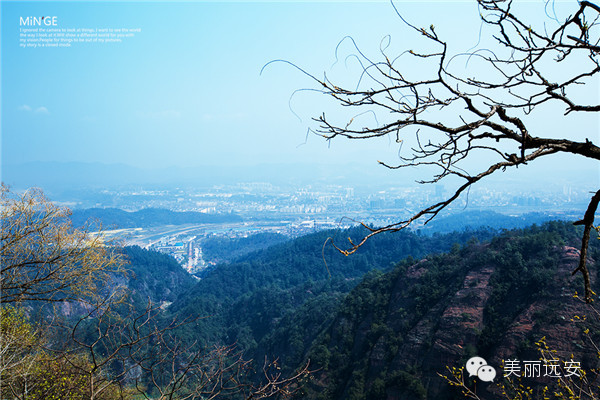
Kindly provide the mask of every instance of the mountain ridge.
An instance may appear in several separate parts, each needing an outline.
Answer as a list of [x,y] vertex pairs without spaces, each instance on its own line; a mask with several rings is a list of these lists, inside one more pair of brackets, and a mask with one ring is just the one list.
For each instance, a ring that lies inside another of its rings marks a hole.
[[[578,251],[571,245],[579,239],[575,230],[564,223],[550,223],[543,226],[505,233],[487,243],[473,243],[460,249],[455,247],[450,253],[430,256],[418,261],[407,259],[385,274],[368,277],[349,293],[340,305],[328,328],[322,331],[306,353],[304,360],[310,359],[318,371],[307,392],[298,398],[326,400],[391,399],[453,399],[464,398],[437,374],[448,374],[446,367],[462,367],[467,359],[476,355],[483,357],[502,375],[501,363],[505,359],[536,360],[538,355],[534,344],[543,338],[549,347],[565,358],[572,354],[585,370],[597,367],[596,351],[581,327],[571,322],[575,315],[589,314],[592,310],[572,295],[582,288],[581,276],[570,277],[577,265]],[[495,385],[473,381],[472,377],[466,381],[468,387],[478,387],[478,393],[488,399],[501,399],[499,390]],[[540,394],[544,385],[556,384],[547,380],[526,382]],[[590,320],[585,323],[597,340],[600,321]],[[594,243],[594,258],[598,257],[598,243]]]

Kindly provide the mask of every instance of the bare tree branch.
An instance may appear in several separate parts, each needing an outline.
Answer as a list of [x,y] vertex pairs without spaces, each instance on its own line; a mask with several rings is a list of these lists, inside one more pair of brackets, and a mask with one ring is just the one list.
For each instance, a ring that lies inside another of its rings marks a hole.
[[[367,57],[350,37],[356,53],[352,56],[362,68],[356,88],[345,88],[299,69],[315,82],[320,91],[341,106],[354,109],[347,119],[330,119],[324,113],[312,119],[317,126],[311,130],[329,141],[339,136],[350,139],[368,139],[390,135],[401,145],[409,138],[417,140],[408,153],[401,154],[399,165],[380,162],[385,167],[395,169],[410,167],[434,167],[438,172],[418,183],[437,183],[450,176],[462,181],[447,199],[423,208],[408,218],[383,227],[371,227],[363,224],[370,232],[356,243],[349,239],[349,248],[332,242],[335,248],[346,255],[352,254],[371,237],[383,232],[402,230],[417,220],[428,222],[455,201],[474,184],[495,173],[559,153],[567,153],[600,161],[600,147],[589,139],[577,140],[565,134],[559,140],[546,132],[537,132],[532,120],[534,111],[541,107],[561,107],[565,114],[599,112],[600,105],[578,88],[594,83],[600,73],[600,29],[598,25],[600,7],[588,1],[581,1],[569,16],[549,18],[542,28],[531,25],[525,17],[513,12],[513,2],[500,0],[477,0],[482,24],[493,28],[492,47],[475,49],[466,53],[450,54],[448,44],[432,25],[428,28],[420,28],[408,22],[392,1],[392,6],[404,24],[426,42],[417,50],[410,49],[395,57],[388,56],[383,48],[379,60]],[[481,73],[476,77],[468,76],[465,68],[456,66],[459,59],[479,63]],[[374,122],[358,128],[353,117],[366,112],[374,113]],[[463,163],[475,157],[486,159],[487,163],[477,171],[469,171]],[[582,249],[582,266],[576,270],[584,274],[586,294],[592,293],[585,265],[585,253]],[[416,73],[397,67],[401,58],[403,65],[419,65],[418,79],[410,77]],[[586,223],[585,248],[590,225]]]

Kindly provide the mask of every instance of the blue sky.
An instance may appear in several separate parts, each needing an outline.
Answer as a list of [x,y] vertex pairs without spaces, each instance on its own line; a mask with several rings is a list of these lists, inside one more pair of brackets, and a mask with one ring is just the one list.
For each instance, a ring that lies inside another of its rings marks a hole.
[[[327,104],[317,93],[300,92],[290,101],[300,120],[289,109],[288,102],[294,90],[315,87],[312,81],[288,64],[272,64],[260,75],[262,66],[274,59],[288,60],[319,76],[325,72],[340,82],[353,85],[359,73],[356,63],[344,57],[355,52],[346,40],[340,45],[336,64],[336,45],[349,34],[368,55],[376,56],[382,39],[389,34],[392,40],[389,52],[398,54],[417,45],[414,33],[404,26],[388,2],[133,2],[41,2],[1,1],[2,55],[2,163],[13,164],[34,161],[77,161],[127,164],[138,167],[249,165],[264,163],[362,163],[375,167],[378,159],[392,162],[397,159],[398,145],[387,139],[349,143],[342,140],[329,143],[315,136],[305,137],[310,118],[325,112],[335,115],[340,109]],[[18,46],[19,16],[56,15],[61,28],[141,28],[141,33],[118,44],[76,44],[70,48],[24,49]],[[480,25],[477,8],[469,2],[397,2],[397,7],[406,18],[418,26],[434,25],[461,52],[477,44]],[[576,122],[587,134],[598,131],[597,116]],[[597,165],[576,160],[569,167],[598,173]],[[562,132],[560,127],[538,121],[540,129]],[[540,162],[540,171],[557,164]]]
[[[199,165],[226,162],[242,164],[268,160],[276,162],[324,157],[343,157],[327,148],[327,144],[317,138],[310,139],[308,148],[297,148],[305,139],[305,128],[288,108],[288,99],[295,89],[312,86],[311,82],[289,65],[272,65],[260,76],[261,66],[274,59],[287,59],[319,74],[328,69],[334,60],[335,45],[346,35],[355,35],[368,45],[376,44],[397,21],[390,15],[388,28],[373,23],[369,29],[356,29],[368,20],[382,22],[391,9],[388,4],[334,3],[100,3],[47,2],[28,4],[2,3],[2,69],[3,159],[8,162],[39,160],[65,160],[121,162],[138,166]],[[121,44],[79,45],[62,49],[22,49],[17,46],[18,24],[20,15],[58,15],[60,27],[117,27],[142,28],[141,33]],[[299,95],[292,100],[301,114],[307,96]],[[307,109],[303,119],[313,116]]]

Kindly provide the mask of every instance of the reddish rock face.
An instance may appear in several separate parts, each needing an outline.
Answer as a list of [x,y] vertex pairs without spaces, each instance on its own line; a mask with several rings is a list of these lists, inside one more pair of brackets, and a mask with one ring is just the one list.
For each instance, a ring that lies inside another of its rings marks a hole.
[[407,279],[408,278],[416,279],[421,277],[427,271],[426,266],[427,259],[423,259],[408,268],[406,275]]
[[[535,345],[542,337],[558,359],[579,361],[584,368],[597,367],[596,350],[583,331],[586,326],[600,326],[600,316],[589,317],[584,323],[583,316],[592,312],[589,306],[573,295],[583,289],[580,277],[571,275],[579,260],[579,252],[575,247],[550,245],[546,247],[534,241],[528,248],[528,241],[506,238],[505,242],[472,246],[455,255],[438,256],[409,265],[403,272],[394,276],[383,319],[377,317],[381,309],[369,310],[353,321],[351,316],[338,319],[330,333],[329,347],[338,351],[343,348],[344,337],[352,337],[352,349],[345,364],[363,365],[366,392],[389,376],[396,376],[393,371],[407,371],[425,390],[427,399],[452,398],[456,395],[438,373],[447,373],[446,367],[463,367],[467,359],[476,355],[484,357],[489,365],[495,367],[498,381],[503,377],[502,361],[510,359],[536,360],[540,357]],[[433,266],[439,270],[444,268],[445,263],[455,265],[445,279],[447,291],[438,295],[440,285],[432,287],[431,292],[435,299],[429,303],[414,288],[432,280],[429,273]],[[397,381],[385,383],[386,399],[418,399],[422,394],[416,394],[395,383],[404,380],[393,378]],[[479,393],[487,392],[483,398],[490,399],[500,398],[498,388],[492,384],[467,379],[469,385],[479,385]],[[352,381],[337,383],[338,399],[345,396],[354,388]],[[334,373],[320,376],[321,384],[328,386],[335,382]],[[389,330],[375,338],[371,327],[385,325]],[[534,387],[548,384],[548,378],[538,380],[532,379],[526,385]],[[595,267],[591,269],[593,282],[596,281]],[[425,310],[420,306],[424,301],[429,307]]]

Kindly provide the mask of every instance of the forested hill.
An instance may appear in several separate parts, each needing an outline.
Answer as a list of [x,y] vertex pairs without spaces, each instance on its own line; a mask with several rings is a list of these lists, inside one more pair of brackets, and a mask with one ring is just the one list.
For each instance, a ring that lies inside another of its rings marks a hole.
[[[315,375],[299,398],[310,400],[446,399],[463,398],[437,374],[446,372],[446,366],[461,367],[469,357],[482,356],[502,374],[500,364],[507,359],[534,360],[538,358],[534,343],[543,337],[560,359],[573,356],[584,367],[596,366],[595,350],[590,345],[590,337],[600,344],[600,328],[596,317],[574,324],[575,316],[591,314],[586,305],[572,296],[583,288],[581,276],[570,276],[577,264],[581,232],[569,223],[551,222],[544,225],[499,233],[485,230],[432,236],[403,232],[377,236],[355,255],[345,257],[323,244],[333,234],[337,242],[349,236],[356,238],[365,233],[358,228],[340,232],[320,232],[283,243],[238,258],[235,262],[219,265],[196,283],[177,265],[161,255],[136,248],[125,249],[134,264],[131,268],[140,279],[129,281],[129,286],[142,296],[149,293],[154,303],[174,302],[166,309],[165,318],[204,317],[178,330],[178,338],[190,342],[198,340],[205,345],[237,343],[247,358],[260,360],[277,358],[286,375],[310,359]],[[596,281],[595,259],[600,258],[600,240],[591,240],[590,263],[594,285]],[[497,399],[495,386],[481,383],[478,389],[488,399]],[[542,390],[537,381],[526,382],[536,390]]]
[[364,234],[364,228],[355,228],[347,231],[324,231],[298,238],[242,257],[232,263],[220,265],[208,273],[184,296],[170,306],[169,311],[182,317],[193,315],[204,317],[195,327],[189,327],[185,335],[192,339],[202,339],[204,343],[214,341],[239,344],[245,351],[253,351],[267,334],[276,329],[282,318],[311,302],[331,304],[333,310],[334,303],[355,286],[366,273],[374,269],[387,271],[398,261],[410,256],[421,257],[427,254],[449,251],[456,243],[464,243],[475,236],[483,240],[492,237],[494,232],[484,230],[447,235],[422,236],[408,231],[391,234],[380,235],[367,242],[357,253],[349,257],[343,256],[330,246],[323,246],[328,237],[333,236],[338,244],[350,236],[356,239]]
[[238,222],[243,219],[235,214],[209,214],[197,212],[176,212],[164,209],[154,208],[147,208],[134,212],[130,212],[114,208],[90,208],[92,209],[73,210],[71,217],[74,226],[83,226],[91,222],[92,228],[99,223],[105,229],[160,226],[161,225],[176,225],[189,224],[212,223]]
[[550,214],[546,212],[535,212],[519,215],[509,215],[503,214],[489,210],[466,210],[459,213],[436,217],[421,229],[425,233],[435,232],[442,233],[447,233],[469,229],[475,229],[481,227],[488,227],[494,229],[520,229],[525,228],[534,224],[542,224],[549,221],[556,220],[574,220],[579,218],[579,212]]
[[137,246],[129,246],[121,249],[126,261],[125,268],[127,272],[124,278],[134,300],[142,310],[149,300],[152,304],[160,304],[171,303],[185,293],[196,283],[196,279],[183,269],[176,260],[165,254],[154,251],[143,249]]
[[[306,338],[306,331],[296,325],[314,320],[309,315],[321,316],[323,304],[312,304],[288,317],[263,344],[265,352],[296,360],[298,365],[309,359],[317,374],[300,398],[326,400],[445,399],[465,397],[451,387],[438,373],[449,375],[446,366],[461,368],[470,357],[481,356],[502,376],[501,362],[507,359],[538,360],[539,354],[534,343],[544,337],[549,348],[558,351],[552,356],[562,360],[574,359],[587,369],[597,366],[597,350],[589,339],[598,343],[600,338],[599,319],[585,303],[573,296],[584,289],[580,274],[573,277],[571,273],[577,266],[581,231],[567,223],[553,222],[542,226],[507,232],[487,242],[456,246],[447,254],[429,255],[422,260],[405,259],[387,273],[371,273],[340,302],[334,314],[317,335],[311,332],[312,342],[308,349],[299,348],[287,339]],[[485,399],[500,399],[497,385],[477,382],[471,378],[466,383]],[[542,387],[555,385],[558,381],[529,379],[521,381],[534,391],[531,398],[543,398]],[[590,263],[594,285],[597,271],[593,261],[600,256],[600,241],[592,239]]]
[[202,241],[202,246],[203,256],[205,260],[209,260],[218,263],[224,263],[231,262],[245,255],[289,240],[289,237],[283,234],[268,232],[262,232],[245,237],[238,237],[230,238],[228,237],[214,236],[205,237]]

